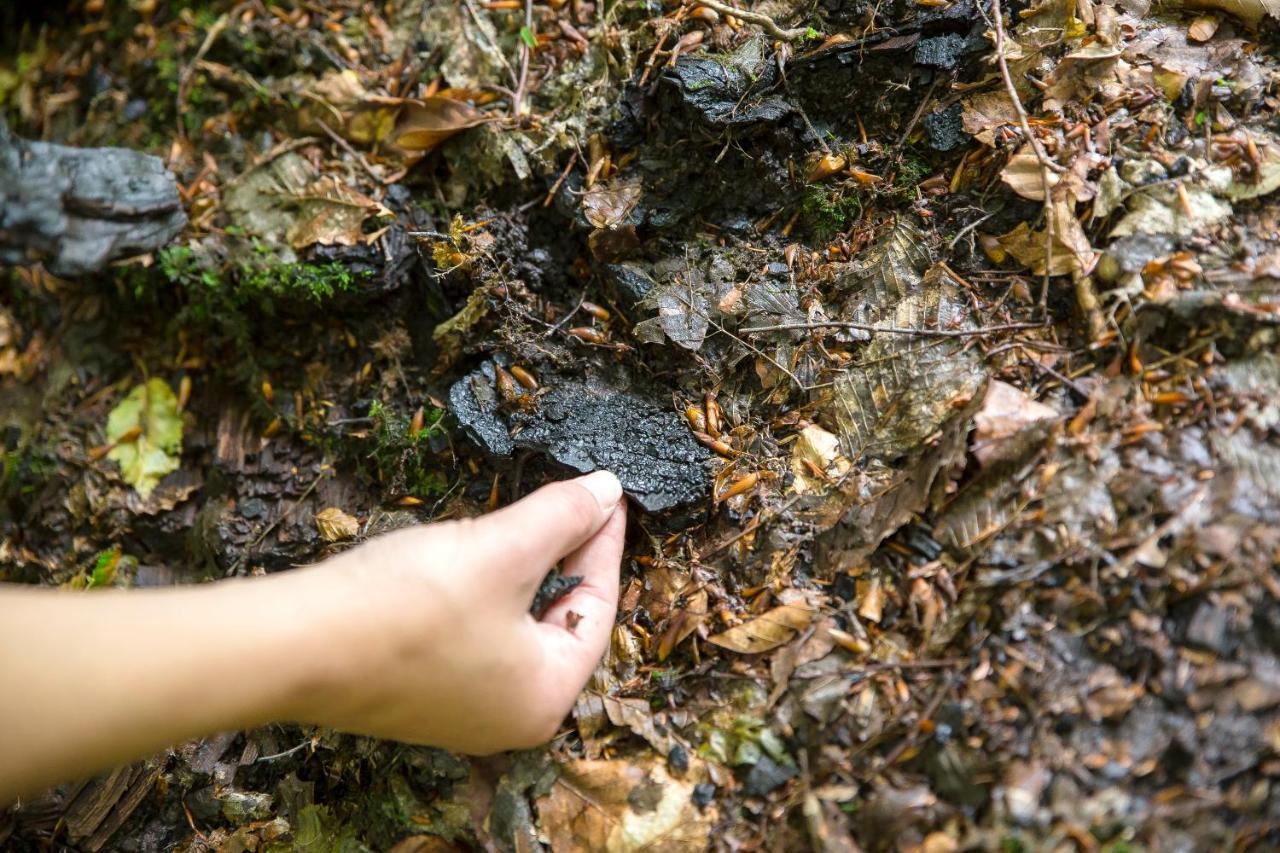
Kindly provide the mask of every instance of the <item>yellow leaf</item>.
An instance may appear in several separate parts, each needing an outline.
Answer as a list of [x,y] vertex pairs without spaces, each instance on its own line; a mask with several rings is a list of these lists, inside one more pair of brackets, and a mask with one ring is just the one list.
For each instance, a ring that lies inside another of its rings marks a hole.
[[127,397],[109,413],[105,435],[113,445],[106,458],[118,463],[124,480],[134,487],[145,500],[164,476],[178,469],[183,433],[183,422],[177,407],[177,398],[168,384],[162,379],[153,377],[143,384],[134,387]]
[[808,627],[814,617],[814,611],[802,605],[786,604],[775,608],[747,622],[710,637],[708,642],[731,651],[747,654],[755,654],[775,648],[789,641],[799,632]]
[[395,110],[388,107],[379,106],[357,109],[347,121],[345,135],[349,140],[362,144],[371,144],[380,142],[389,136],[394,130],[396,125]]
[[314,518],[316,526],[321,535],[326,541],[331,542],[352,538],[358,533],[359,523],[357,519],[336,507],[330,507],[316,513]]

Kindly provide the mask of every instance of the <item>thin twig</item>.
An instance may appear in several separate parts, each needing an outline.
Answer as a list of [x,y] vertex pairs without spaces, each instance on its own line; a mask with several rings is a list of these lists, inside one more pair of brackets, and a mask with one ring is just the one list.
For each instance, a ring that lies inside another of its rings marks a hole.
[[1028,115],[1021,101],[1007,64],[1005,53],[1006,36],[1000,0],[991,0],[996,58],[999,71],[1019,121],[1020,126],[1039,163],[1043,197],[1043,215],[1045,222],[1045,264],[1039,303],[1042,316],[1047,317],[1047,300],[1053,257],[1053,244],[1055,237],[1051,192],[1050,171],[1065,172],[1065,168],[1050,159],[1030,125]]
[[309,739],[294,747],[284,751],[270,755],[265,756],[261,756],[255,759],[255,763],[273,761],[293,754],[312,744],[313,740]]
[[574,308],[553,325],[549,325],[548,331],[544,333],[544,337],[550,337],[566,325],[569,321],[583,306],[587,290],[584,288]]
[[1197,487],[1183,504],[1173,515],[1160,525],[1136,547],[1132,549],[1122,558],[1109,567],[1107,571],[1121,578],[1126,577],[1128,573],[1145,552],[1156,545],[1163,538],[1187,523],[1188,517],[1207,495],[1209,490],[1209,485],[1205,483]]
[[998,332],[1027,329],[1043,328],[1047,325],[1043,322],[1021,323],[1011,323],[965,330],[921,329],[906,327],[888,327],[844,321],[816,321],[812,322],[787,323],[741,328],[741,332],[761,332],[795,330],[812,330],[824,328],[839,328],[859,330],[871,333],[883,333],[927,337],[949,337],[960,338],[977,337]]
[[906,735],[881,761],[880,766],[882,770],[893,765],[906,751],[910,747],[915,745],[922,732],[923,724],[927,721],[931,722],[946,696],[951,691],[953,679],[951,673],[944,673],[941,678],[941,683],[916,723]]
[[516,89],[513,96],[512,109],[513,117],[518,120],[522,114],[524,97],[527,84],[530,55],[532,50],[525,40],[526,32],[532,38],[533,27],[532,20],[532,0],[525,0],[524,11],[524,26],[519,38],[521,49],[520,71]]
[[1028,362],[1035,368],[1047,374],[1058,381],[1081,397],[1087,400],[1090,395],[1088,391],[1072,379],[1051,367],[1042,363],[1032,357]]
[[994,213],[989,213],[970,223],[959,230],[947,244],[948,251],[952,250],[965,235],[977,228],[980,224],[994,216]]
[[384,183],[383,179],[375,173],[367,160],[344,139],[334,131],[321,119],[317,118],[317,122],[322,129],[333,141],[354,158],[371,178],[379,185]]
[[214,43],[231,22],[229,13],[223,13],[211,26],[191,62],[186,65],[180,73],[176,95],[176,118],[178,139],[186,139],[185,117],[187,113],[185,106],[191,78],[194,72],[195,67],[209,51]]
[[760,26],[771,35],[781,39],[790,40],[797,40],[809,36],[811,28],[782,28],[770,17],[760,13],[739,9],[717,0],[697,0],[695,5],[709,8],[724,15],[731,15],[743,21],[754,23]]
[[578,158],[578,153],[576,149],[572,153],[571,158],[563,171],[549,190],[542,204],[543,207],[548,207],[552,204],[555,195],[559,190],[569,175]]

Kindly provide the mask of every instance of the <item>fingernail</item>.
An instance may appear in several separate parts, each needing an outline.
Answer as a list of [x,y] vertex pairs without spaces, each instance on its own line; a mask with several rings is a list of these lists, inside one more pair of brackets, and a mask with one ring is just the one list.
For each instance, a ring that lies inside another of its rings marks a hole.
[[577,483],[589,491],[596,499],[602,510],[610,511],[617,505],[622,496],[622,486],[617,477],[611,471],[599,470],[576,479]]

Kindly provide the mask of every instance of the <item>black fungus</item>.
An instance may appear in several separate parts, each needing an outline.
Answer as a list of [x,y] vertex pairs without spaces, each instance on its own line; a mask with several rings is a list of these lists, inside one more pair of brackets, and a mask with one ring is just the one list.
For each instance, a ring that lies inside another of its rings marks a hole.
[[744,792],[749,796],[765,796],[795,776],[797,772],[795,766],[780,764],[765,754],[747,772],[744,784]]
[[949,151],[968,143],[970,136],[963,130],[962,107],[958,102],[939,112],[932,113],[923,119],[923,125],[929,145],[937,151]]
[[56,276],[75,277],[99,270],[115,259],[146,253],[164,246],[180,232],[187,222],[174,176],[157,157],[121,148],[77,148],[16,138],[0,121],[0,264],[19,264],[40,260]]
[[694,502],[705,497],[707,452],[693,437],[684,421],[674,412],[628,390],[624,390],[598,378],[549,381],[544,384],[550,389],[536,400],[536,406],[506,413],[498,398],[493,365],[489,362],[455,382],[450,391],[450,409],[465,433],[489,452],[504,457],[517,448],[541,451],[559,463],[584,474],[602,468],[617,474],[627,494],[646,511],[657,512]]

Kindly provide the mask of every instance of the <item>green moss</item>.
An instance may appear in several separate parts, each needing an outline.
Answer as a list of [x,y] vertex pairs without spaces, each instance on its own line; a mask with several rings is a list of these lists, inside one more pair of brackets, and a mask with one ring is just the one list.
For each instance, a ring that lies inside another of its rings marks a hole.
[[373,423],[372,441],[374,446],[367,457],[372,464],[374,477],[392,491],[422,498],[438,497],[448,491],[449,481],[432,448],[434,441],[445,438],[444,411],[433,407],[425,407],[422,427],[415,432],[410,415],[390,410],[378,400],[371,405],[369,415]]
[[862,211],[862,203],[860,198],[852,192],[842,188],[817,185],[811,185],[806,188],[801,204],[801,220],[803,225],[815,239],[822,241],[826,241],[847,230],[857,221]]
[[337,295],[355,290],[362,276],[353,273],[342,263],[336,261],[319,264],[281,262],[271,248],[257,241],[252,241],[252,250],[229,271],[224,272],[215,268],[188,246],[174,246],[161,250],[159,257],[160,269],[167,280],[183,286],[196,295],[218,292],[230,307],[244,307],[246,303],[283,299],[321,303]]

